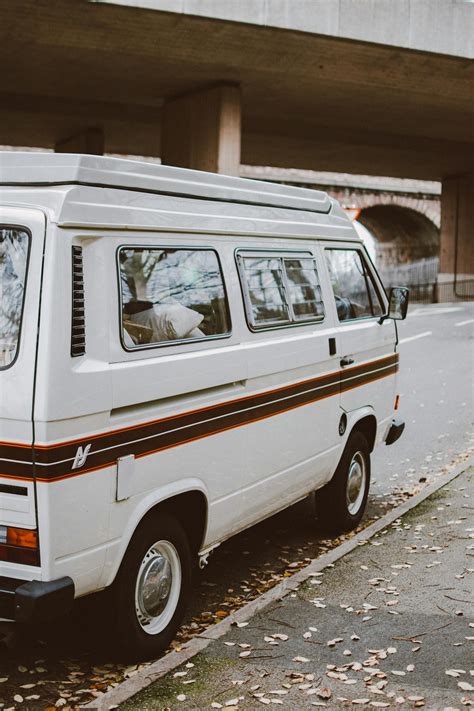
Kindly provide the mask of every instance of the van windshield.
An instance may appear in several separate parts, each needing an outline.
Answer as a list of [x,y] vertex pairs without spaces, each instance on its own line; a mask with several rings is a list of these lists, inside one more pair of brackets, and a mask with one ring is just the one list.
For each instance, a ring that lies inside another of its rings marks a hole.
[[26,231],[18,228],[0,227],[0,368],[5,368],[12,364],[15,359],[18,347],[22,315],[28,253],[29,235]]

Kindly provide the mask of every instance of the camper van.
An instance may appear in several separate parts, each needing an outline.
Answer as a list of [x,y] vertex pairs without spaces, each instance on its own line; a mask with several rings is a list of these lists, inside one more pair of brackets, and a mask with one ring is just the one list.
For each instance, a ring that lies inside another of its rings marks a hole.
[[360,523],[370,485],[370,454],[376,445],[396,442],[405,427],[397,417],[397,320],[406,316],[408,291],[395,287],[387,296],[367,253],[340,205],[322,192],[120,159],[79,155],[11,152],[0,154],[0,617],[23,624],[50,620],[68,612],[75,599],[106,589],[115,646],[134,659],[154,657],[170,643],[180,623],[191,588],[192,565],[205,563],[210,552],[228,538],[315,492],[318,524],[329,531],[350,530]]

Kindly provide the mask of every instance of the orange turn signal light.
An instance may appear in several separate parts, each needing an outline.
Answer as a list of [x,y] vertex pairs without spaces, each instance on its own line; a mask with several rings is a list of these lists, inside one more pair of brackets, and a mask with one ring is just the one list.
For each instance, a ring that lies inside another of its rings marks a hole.
[[7,539],[6,541],[7,545],[33,549],[38,549],[38,535],[36,530],[31,530],[11,527],[7,527]]
[[399,406],[399,403],[400,397],[397,393],[395,400],[394,410],[397,411]]

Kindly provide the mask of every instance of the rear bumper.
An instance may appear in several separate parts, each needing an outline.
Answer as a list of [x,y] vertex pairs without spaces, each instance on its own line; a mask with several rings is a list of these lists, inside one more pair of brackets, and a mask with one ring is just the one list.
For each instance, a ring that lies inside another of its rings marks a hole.
[[386,445],[390,445],[397,441],[403,433],[405,426],[405,422],[395,418],[392,422],[385,440]]
[[45,622],[61,616],[71,609],[74,598],[74,584],[71,578],[64,577],[54,581],[45,582],[37,581],[25,581],[0,576],[0,618],[26,623]]

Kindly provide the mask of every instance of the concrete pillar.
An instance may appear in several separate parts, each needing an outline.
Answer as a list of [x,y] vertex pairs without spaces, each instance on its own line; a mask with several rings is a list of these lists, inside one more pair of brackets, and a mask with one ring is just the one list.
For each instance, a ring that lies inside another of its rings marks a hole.
[[438,281],[439,301],[453,301],[457,299],[470,298],[474,297],[474,173],[446,177],[442,182],[441,212],[440,270]]
[[66,153],[79,153],[97,155],[104,155],[105,139],[102,127],[86,127],[83,131],[63,139],[59,139],[55,145],[55,152]]
[[165,164],[238,176],[240,169],[241,135],[241,97],[239,85],[231,84],[222,84],[167,100],[163,108],[161,152],[162,162]]
[[474,173],[455,176],[450,176],[442,180],[441,212],[440,272],[447,275],[451,274],[464,275],[474,279]]

